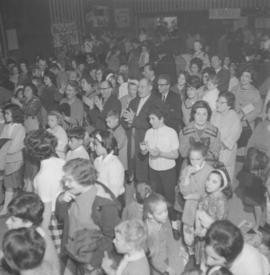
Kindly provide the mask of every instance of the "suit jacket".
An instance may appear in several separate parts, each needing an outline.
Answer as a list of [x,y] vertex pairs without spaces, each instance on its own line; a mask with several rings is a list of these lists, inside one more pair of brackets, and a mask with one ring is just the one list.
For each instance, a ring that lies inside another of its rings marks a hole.
[[[166,113],[165,120],[165,124],[170,127],[174,129],[178,134],[183,125],[182,116],[182,110],[181,108],[182,104],[181,99],[179,95],[170,90],[168,94],[164,103],[164,109]],[[162,96],[159,92],[159,97],[162,98]]]
[[95,107],[94,108],[94,109],[90,111],[90,119],[96,129],[103,130],[107,129],[105,120],[109,112],[113,110],[121,114],[121,102],[113,95],[111,95],[105,103],[102,111],[101,111]]
[[163,57],[157,62],[156,69],[156,75],[158,76],[162,74],[167,74],[170,76],[172,84],[175,84],[176,82],[176,66],[175,61],[172,55],[167,55]]
[[[136,114],[140,100],[138,96],[130,102],[128,109],[131,109],[135,114],[132,124],[127,132],[128,134],[128,149],[129,161],[131,164],[131,160],[135,160],[135,163],[131,165],[135,165],[135,176],[137,180],[142,181],[147,181],[148,176],[147,171],[148,171],[147,156],[143,156],[140,152],[140,143],[144,140],[145,132],[150,128],[149,117],[148,119],[149,112],[152,108],[157,107],[162,108],[162,103],[160,99],[153,93],[147,100],[142,107],[137,117]],[[130,168],[130,169],[134,170],[134,167]]]
[[218,85],[217,88],[220,92],[227,92],[228,90],[230,78],[230,74],[229,70],[225,69],[226,68],[221,68],[221,69],[216,75]]

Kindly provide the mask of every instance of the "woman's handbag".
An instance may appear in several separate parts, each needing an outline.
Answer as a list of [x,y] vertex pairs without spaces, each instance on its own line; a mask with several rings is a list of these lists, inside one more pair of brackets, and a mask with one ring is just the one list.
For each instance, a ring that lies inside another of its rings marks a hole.
[[243,123],[242,132],[240,137],[237,142],[238,149],[239,148],[246,147],[250,138],[252,134],[252,129],[248,121],[247,120],[243,121]]

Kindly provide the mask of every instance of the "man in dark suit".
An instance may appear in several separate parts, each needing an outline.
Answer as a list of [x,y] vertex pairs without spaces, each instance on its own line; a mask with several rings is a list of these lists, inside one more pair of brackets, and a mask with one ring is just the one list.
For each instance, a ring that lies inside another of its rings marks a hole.
[[159,75],[157,83],[158,83],[159,96],[161,99],[164,105],[164,109],[166,114],[165,120],[165,124],[170,127],[174,129],[178,134],[183,125],[182,116],[182,112],[181,108],[182,104],[181,99],[179,95],[170,90],[171,81],[169,75],[165,74],[161,74],[163,75]]
[[217,89],[221,92],[227,92],[228,90],[230,78],[230,74],[229,70],[228,70],[223,67],[222,66],[222,61],[219,56],[215,55],[211,57],[211,65],[214,69],[216,73],[217,85]]
[[148,182],[148,156],[143,156],[140,151],[140,143],[144,141],[145,132],[150,128],[149,120],[148,116],[151,109],[157,107],[162,109],[162,103],[160,99],[154,94],[152,94],[152,84],[150,80],[146,78],[142,78],[139,83],[138,92],[138,96],[130,102],[128,109],[123,113],[123,117],[125,125],[129,129],[128,133],[129,149],[129,162],[130,169],[134,174],[135,180],[142,182]]
[[113,90],[112,84],[108,81],[103,81],[100,85],[100,90],[101,96],[97,96],[92,100],[94,100],[92,104],[89,104],[89,110],[90,108],[89,116],[93,125],[96,129],[102,130],[106,130],[107,129],[105,120],[107,116],[110,111],[113,111],[120,114],[121,112],[121,102],[112,94]]

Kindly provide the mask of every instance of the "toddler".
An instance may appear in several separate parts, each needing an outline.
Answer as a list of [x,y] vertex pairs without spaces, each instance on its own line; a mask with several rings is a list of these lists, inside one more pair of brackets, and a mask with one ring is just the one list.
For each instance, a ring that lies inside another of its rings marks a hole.
[[144,250],[147,236],[146,229],[142,221],[134,219],[135,220],[130,220],[124,221],[118,225],[115,229],[115,237],[113,242],[118,253],[125,255],[120,262],[116,270],[112,268],[113,262],[108,256],[107,252],[105,252],[102,264],[104,271],[109,275],[150,275],[150,270],[147,258]]

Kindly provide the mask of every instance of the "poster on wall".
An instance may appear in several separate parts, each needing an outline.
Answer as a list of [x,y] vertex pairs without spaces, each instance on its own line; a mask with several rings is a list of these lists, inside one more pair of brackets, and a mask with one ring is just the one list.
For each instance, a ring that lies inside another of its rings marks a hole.
[[129,10],[128,8],[116,8],[114,12],[115,22],[116,26],[119,28],[125,28],[130,27],[130,23]]
[[7,42],[8,50],[15,50],[19,49],[17,34],[17,33],[16,29],[10,29],[6,30],[6,32]]
[[109,9],[107,6],[103,6],[99,5],[100,6],[95,6],[88,11],[85,16],[86,22],[88,24],[93,27],[108,27],[109,25]]
[[209,12],[209,19],[239,19],[241,16],[241,9],[239,8],[234,8],[236,9],[230,8],[226,8],[224,9],[210,9]]
[[73,45],[71,46],[78,45],[79,43],[79,36],[77,27],[75,22],[72,22],[68,23],[62,23],[52,24],[51,28],[51,32],[53,37],[54,47],[58,48],[64,45]]

